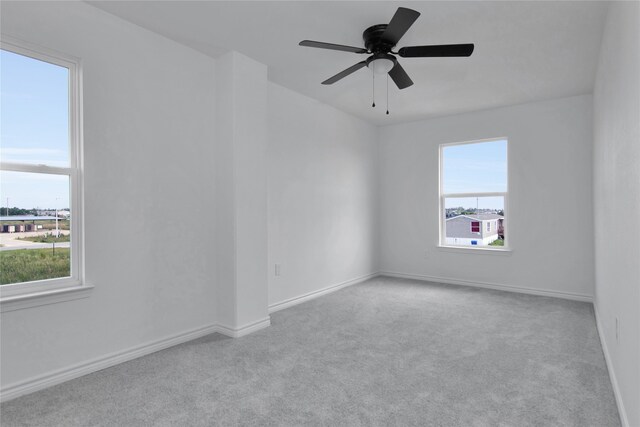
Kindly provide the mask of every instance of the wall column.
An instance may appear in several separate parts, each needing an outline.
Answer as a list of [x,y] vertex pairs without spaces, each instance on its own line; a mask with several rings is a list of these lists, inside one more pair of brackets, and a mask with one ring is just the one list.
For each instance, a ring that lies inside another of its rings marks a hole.
[[267,66],[236,52],[229,52],[217,60],[216,111],[217,126],[215,174],[216,218],[216,251],[219,323],[223,332],[231,336],[241,336],[269,325],[267,267],[267,177],[266,158],[267,136]]

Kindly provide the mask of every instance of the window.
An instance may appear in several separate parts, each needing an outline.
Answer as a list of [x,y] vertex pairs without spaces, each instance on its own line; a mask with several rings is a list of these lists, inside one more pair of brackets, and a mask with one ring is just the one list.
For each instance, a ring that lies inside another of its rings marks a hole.
[[[508,142],[506,138],[459,143],[440,145],[440,245],[481,249],[505,249],[507,240],[506,228],[507,222],[508,177],[507,148]],[[482,233],[482,222],[486,223],[486,232]]]
[[2,72],[0,97],[2,138],[0,148],[0,291],[4,311],[6,302],[63,292],[68,293],[82,286],[82,198],[80,72],[77,60],[10,40],[3,36],[0,53]]

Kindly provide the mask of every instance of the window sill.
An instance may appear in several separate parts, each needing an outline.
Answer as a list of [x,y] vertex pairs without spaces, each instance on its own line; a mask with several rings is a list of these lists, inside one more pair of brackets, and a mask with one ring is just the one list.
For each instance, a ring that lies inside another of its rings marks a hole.
[[0,312],[6,312],[29,308],[85,298],[90,297],[94,286],[85,285],[34,293],[3,297],[0,301]]
[[450,246],[442,245],[438,245],[437,248],[439,251],[457,253],[484,255],[496,255],[509,256],[513,254],[513,250],[509,248],[497,248],[475,247]]

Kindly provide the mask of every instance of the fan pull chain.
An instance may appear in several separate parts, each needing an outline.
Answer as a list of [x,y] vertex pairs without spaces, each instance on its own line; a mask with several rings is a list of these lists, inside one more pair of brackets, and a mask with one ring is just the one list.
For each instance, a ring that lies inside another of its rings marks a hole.
[[372,98],[373,102],[372,103],[372,107],[375,107],[375,73],[372,73],[373,78],[372,81]]
[[389,83],[389,76],[387,73],[386,84],[386,97],[387,109],[386,114],[389,115]]

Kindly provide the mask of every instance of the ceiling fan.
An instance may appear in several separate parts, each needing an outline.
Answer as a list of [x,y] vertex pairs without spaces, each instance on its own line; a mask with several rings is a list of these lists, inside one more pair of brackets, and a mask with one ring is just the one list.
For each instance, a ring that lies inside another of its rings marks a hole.
[[398,61],[395,55],[405,58],[424,57],[467,57],[471,55],[474,49],[474,44],[433,45],[401,47],[396,53],[392,50],[407,31],[420,15],[417,11],[407,8],[399,7],[391,20],[388,24],[380,24],[369,27],[364,31],[363,36],[365,48],[355,47],[315,41],[307,40],[300,41],[299,45],[303,46],[335,50],[370,55],[366,60],[359,62],[322,82],[325,85],[330,85],[366,66],[376,74],[388,74],[400,90],[411,86],[413,82]]

